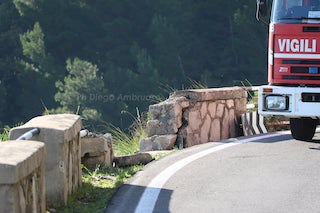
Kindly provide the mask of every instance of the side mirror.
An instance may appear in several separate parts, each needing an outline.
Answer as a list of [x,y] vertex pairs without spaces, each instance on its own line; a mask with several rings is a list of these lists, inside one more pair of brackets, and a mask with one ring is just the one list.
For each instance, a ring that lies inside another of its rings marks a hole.
[[260,15],[265,17],[266,16],[268,15],[268,0],[257,0],[257,4],[256,19],[260,22],[264,24],[266,26],[268,26],[268,23],[262,19],[261,20]]
[[267,16],[268,12],[268,4],[267,0],[257,0],[257,10],[258,10],[260,15],[264,17]]

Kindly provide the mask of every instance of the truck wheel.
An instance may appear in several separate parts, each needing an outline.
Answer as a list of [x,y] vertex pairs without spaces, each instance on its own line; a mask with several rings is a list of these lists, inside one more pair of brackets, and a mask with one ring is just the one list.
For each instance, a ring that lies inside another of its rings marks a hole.
[[309,118],[290,118],[290,126],[292,137],[295,139],[305,141],[311,141],[315,133],[317,122],[317,120]]

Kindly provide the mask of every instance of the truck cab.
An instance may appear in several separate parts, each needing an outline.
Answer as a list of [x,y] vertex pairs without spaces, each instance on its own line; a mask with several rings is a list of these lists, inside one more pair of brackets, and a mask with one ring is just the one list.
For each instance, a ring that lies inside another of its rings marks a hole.
[[320,86],[320,68],[320,40],[318,40],[320,35],[320,4],[318,0],[275,0],[273,3],[273,7],[270,26],[269,29],[269,59],[268,70],[269,68],[268,82],[274,85],[297,85]]
[[270,20],[270,24],[260,18],[266,16],[269,6],[267,0],[257,0],[257,19],[268,25],[269,29],[268,56],[268,84],[259,88],[259,114],[266,116],[271,115],[282,115],[290,118],[290,126],[293,137],[300,140],[310,140],[313,138],[320,113],[320,0],[273,0],[271,3],[272,7]]

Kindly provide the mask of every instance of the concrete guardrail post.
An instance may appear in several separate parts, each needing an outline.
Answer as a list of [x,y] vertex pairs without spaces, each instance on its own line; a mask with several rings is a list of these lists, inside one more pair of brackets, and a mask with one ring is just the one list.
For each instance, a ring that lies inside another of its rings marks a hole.
[[20,127],[16,127],[11,130],[9,136],[10,140],[14,140],[26,132],[34,128],[39,128],[40,133],[32,137],[31,140],[40,141],[45,143],[47,151],[46,163],[45,166],[46,198],[48,205],[53,204],[67,203],[67,196],[73,191],[71,190],[81,185],[82,181],[81,160],[81,155],[80,132],[82,125],[80,117],[81,116],[68,114],[60,114],[56,115],[48,115],[36,117]]
[[45,188],[45,164],[46,152],[44,143],[33,141],[8,141],[0,143],[0,212],[7,213],[7,212],[14,213],[27,213],[31,212],[36,213],[46,213]]

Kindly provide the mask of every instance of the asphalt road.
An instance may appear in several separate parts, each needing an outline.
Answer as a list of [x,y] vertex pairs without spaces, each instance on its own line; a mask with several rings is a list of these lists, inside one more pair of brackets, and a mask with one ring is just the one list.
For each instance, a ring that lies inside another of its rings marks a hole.
[[178,151],[151,163],[145,167],[120,188],[107,207],[106,212],[111,213],[149,212],[174,213],[200,212],[235,213],[279,213],[295,212],[304,213],[320,212],[320,133],[316,134],[312,142],[305,142],[294,140],[288,132],[274,134],[260,135],[256,137],[246,137],[205,144]]

